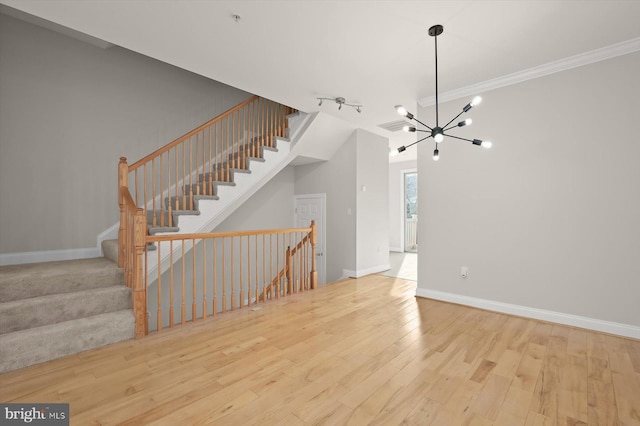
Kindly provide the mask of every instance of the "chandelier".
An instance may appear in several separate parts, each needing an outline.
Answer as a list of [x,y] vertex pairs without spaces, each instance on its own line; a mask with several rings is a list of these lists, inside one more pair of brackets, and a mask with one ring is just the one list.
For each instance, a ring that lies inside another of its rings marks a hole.
[[444,125],[440,127],[439,120],[438,76],[437,38],[443,31],[443,25],[435,25],[428,29],[428,34],[434,38],[435,44],[435,84],[436,92],[435,101],[436,122],[434,128],[423,123],[401,105],[395,106],[396,110],[400,115],[416,122],[425,127],[427,129],[419,129],[415,126],[406,125],[402,128],[406,132],[424,132],[429,133],[429,135],[406,146],[402,146],[390,152],[390,156],[395,156],[404,151],[409,147],[432,137],[435,142],[435,149],[433,155],[433,161],[439,160],[439,144],[443,142],[446,137],[460,140],[470,142],[475,145],[488,149],[493,145],[490,141],[475,139],[468,139],[452,135],[448,132],[458,127],[463,127],[471,124],[472,120],[468,118],[452,125],[460,116],[479,104],[482,100],[480,96],[474,97],[470,103],[463,107],[461,112],[450,120]]

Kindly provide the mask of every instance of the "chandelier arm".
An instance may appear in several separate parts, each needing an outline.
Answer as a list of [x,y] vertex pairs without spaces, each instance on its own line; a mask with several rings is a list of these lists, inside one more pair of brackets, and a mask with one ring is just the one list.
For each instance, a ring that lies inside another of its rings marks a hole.
[[422,125],[431,131],[433,130],[432,128],[419,120],[414,116],[413,119],[414,120],[418,123]]
[[432,137],[431,135],[428,136],[412,143],[406,146],[406,148],[408,148],[412,146],[417,144],[418,143],[423,141]]
[[[459,117],[465,112],[464,110],[461,112],[453,118],[445,125],[442,127],[445,128],[448,126]],[[454,125],[453,127],[455,127]]]
[[469,142],[472,142],[473,144],[473,140],[459,137],[447,134],[445,136],[461,140]]
[[446,128],[443,129],[443,132],[453,129],[459,126],[455,125],[453,125],[453,126]]

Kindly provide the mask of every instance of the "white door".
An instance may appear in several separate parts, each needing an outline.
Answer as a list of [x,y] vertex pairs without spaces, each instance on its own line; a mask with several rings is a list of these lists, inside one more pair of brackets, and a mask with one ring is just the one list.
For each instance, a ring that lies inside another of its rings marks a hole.
[[317,230],[316,257],[316,268],[318,275],[318,284],[325,284],[326,274],[326,267],[324,247],[325,235],[325,206],[326,194],[309,194],[305,195],[295,195],[295,226],[302,228],[309,227],[312,220],[316,222]]

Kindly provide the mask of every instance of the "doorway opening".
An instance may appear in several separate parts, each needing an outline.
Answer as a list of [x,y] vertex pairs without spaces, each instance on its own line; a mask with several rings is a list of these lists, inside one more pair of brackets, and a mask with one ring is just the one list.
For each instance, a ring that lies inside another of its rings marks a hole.
[[403,190],[404,206],[403,210],[404,232],[404,252],[416,253],[418,249],[417,226],[418,228],[418,179],[417,172],[405,172],[403,175]]

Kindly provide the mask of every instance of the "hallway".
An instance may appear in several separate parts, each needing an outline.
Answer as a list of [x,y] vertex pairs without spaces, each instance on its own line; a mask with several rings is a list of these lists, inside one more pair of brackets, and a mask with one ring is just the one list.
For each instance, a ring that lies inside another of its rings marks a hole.
[[413,281],[417,281],[417,253],[405,252],[389,252],[389,261],[391,269],[380,274],[387,276],[399,278]]

